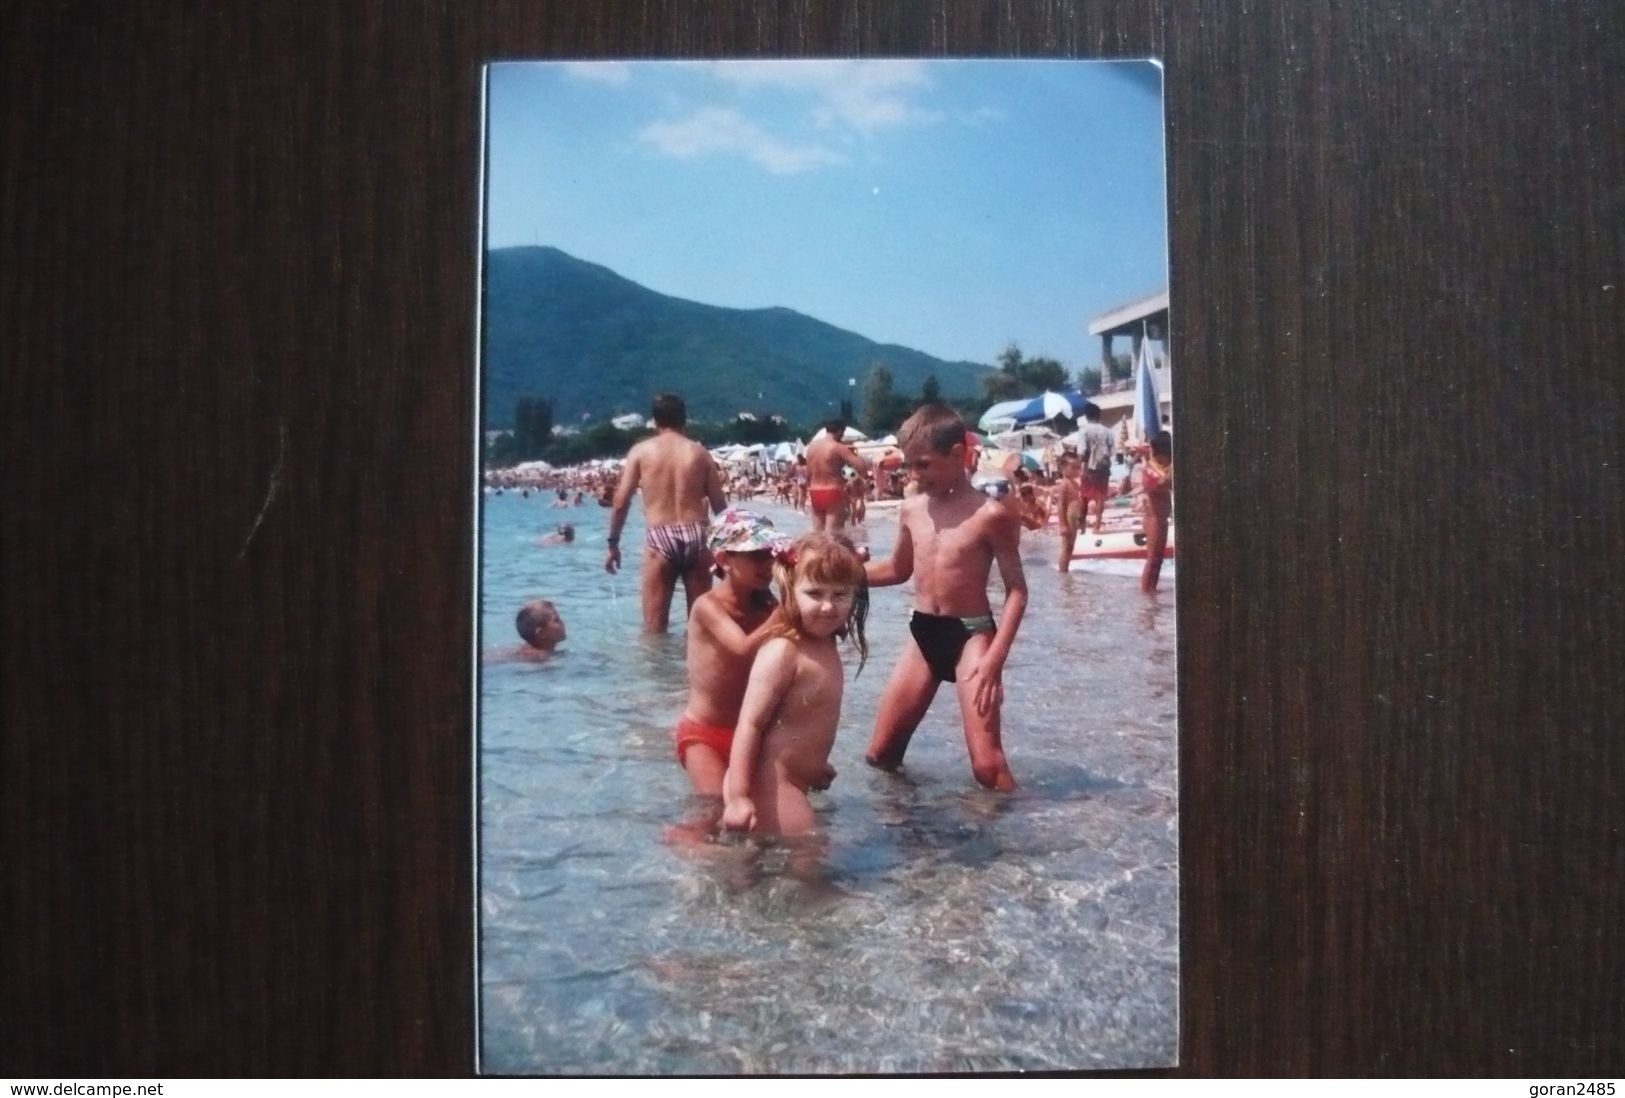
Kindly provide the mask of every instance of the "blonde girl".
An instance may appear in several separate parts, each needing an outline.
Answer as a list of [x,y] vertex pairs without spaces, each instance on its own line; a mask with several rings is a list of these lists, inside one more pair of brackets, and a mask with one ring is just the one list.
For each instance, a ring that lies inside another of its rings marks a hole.
[[752,665],[723,783],[725,828],[764,834],[793,836],[813,833],[816,823],[806,792],[828,787],[836,774],[828,762],[838,727],[845,678],[836,641],[844,637],[858,648],[861,669],[867,654],[864,626],[868,603],[864,564],[851,542],[841,536],[816,531],[799,539],[774,567],[780,594],[780,605],[763,629],[769,636]]

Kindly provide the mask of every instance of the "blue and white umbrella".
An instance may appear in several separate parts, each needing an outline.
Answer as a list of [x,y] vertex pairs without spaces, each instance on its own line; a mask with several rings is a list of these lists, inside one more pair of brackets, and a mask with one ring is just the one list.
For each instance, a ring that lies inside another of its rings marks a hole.
[[978,428],[984,432],[1004,430],[1015,425],[1014,413],[1018,410],[1026,407],[1032,403],[1032,398],[1023,398],[1018,400],[1014,400],[997,403],[985,411],[978,421]]
[[1148,441],[1162,428],[1158,388],[1152,365],[1149,339],[1141,343],[1140,360],[1138,364],[1135,388],[1134,421],[1144,440]]
[[1087,401],[1086,397],[1076,391],[1062,392],[1047,391],[1011,411],[1011,417],[1016,425],[1020,426],[1047,421],[1060,416],[1075,418],[1081,414]]

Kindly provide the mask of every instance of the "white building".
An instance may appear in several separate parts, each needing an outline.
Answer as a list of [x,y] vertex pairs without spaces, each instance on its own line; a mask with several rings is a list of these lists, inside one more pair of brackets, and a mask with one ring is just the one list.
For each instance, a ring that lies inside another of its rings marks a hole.
[[1173,390],[1168,333],[1169,293],[1165,291],[1115,307],[1095,317],[1088,326],[1089,333],[1101,338],[1102,391],[1090,398],[1102,411],[1101,422],[1109,427],[1132,415],[1135,401],[1134,378],[1113,382],[1108,380],[1114,339],[1123,336],[1130,337],[1133,359],[1138,362],[1142,346],[1148,339],[1164,428],[1172,430]]

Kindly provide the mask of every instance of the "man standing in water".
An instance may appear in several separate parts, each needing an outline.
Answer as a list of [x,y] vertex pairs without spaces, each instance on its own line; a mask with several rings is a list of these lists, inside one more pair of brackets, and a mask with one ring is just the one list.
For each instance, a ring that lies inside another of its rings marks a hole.
[[808,500],[815,530],[836,533],[841,531],[846,521],[848,500],[843,467],[849,467],[859,476],[867,476],[867,463],[842,441],[847,427],[843,419],[836,418],[825,422],[822,434],[809,444],[805,454],[809,475]]
[[1100,423],[1101,409],[1092,402],[1085,402],[1084,413],[1085,425],[1079,433],[1078,453],[1082,463],[1081,490],[1086,512],[1084,518],[1088,521],[1092,513],[1092,530],[1097,533],[1102,529],[1104,511],[1110,491],[1110,474],[1114,440],[1111,431]]
[[711,588],[710,557],[705,544],[709,511],[719,514],[727,508],[720,471],[705,448],[682,433],[687,420],[684,402],[675,394],[660,394],[651,407],[657,434],[634,445],[629,451],[614,500],[607,539],[606,572],[616,573],[621,564],[620,537],[634,492],[642,490],[646,532],[640,588],[644,633],[666,633],[671,602],[677,580],[682,579],[688,605]]

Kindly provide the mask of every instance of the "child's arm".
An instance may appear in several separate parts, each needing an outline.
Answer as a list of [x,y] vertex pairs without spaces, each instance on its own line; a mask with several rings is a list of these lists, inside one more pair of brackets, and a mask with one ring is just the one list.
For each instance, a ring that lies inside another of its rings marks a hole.
[[968,677],[974,686],[977,711],[984,713],[1002,700],[1002,670],[1014,641],[1028,602],[1028,592],[1019,552],[1019,531],[1001,507],[990,519],[989,537],[1005,592],[1003,609],[994,638],[987,651]]
[[725,828],[736,830],[751,830],[757,821],[751,786],[763,736],[795,676],[795,647],[787,638],[774,638],[774,642],[763,645],[752,667],[741,709],[723,783],[724,812],[722,823]]
[[905,513],[908,506],[907,501],[899,511],[899,532],[891,557],[883,561],[870,561],[865,564],[865,573],[868,586],[875,587],[900,584],[911,578],[913,569],[913,554],[912,537]]
[[763,627],[748,633],[718,605],[714,598],[707,595],[695,601],[691,627],[699,628],[711,637],[731,656],[742,659],[751,657],[769,639],[770,633]]

